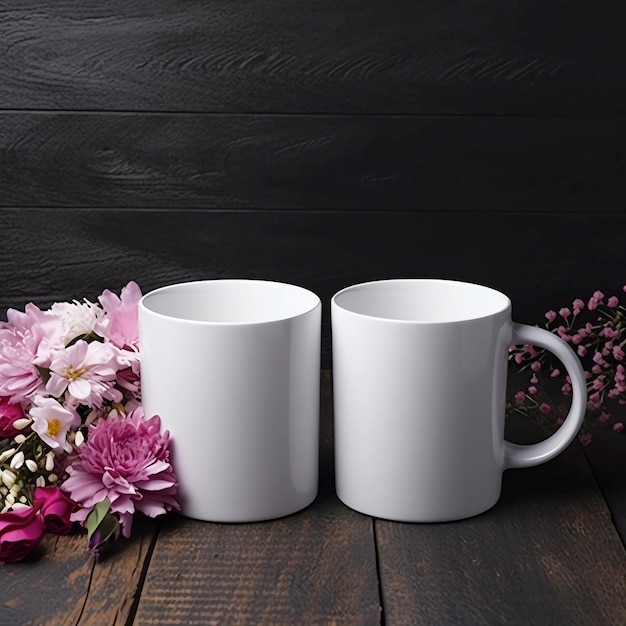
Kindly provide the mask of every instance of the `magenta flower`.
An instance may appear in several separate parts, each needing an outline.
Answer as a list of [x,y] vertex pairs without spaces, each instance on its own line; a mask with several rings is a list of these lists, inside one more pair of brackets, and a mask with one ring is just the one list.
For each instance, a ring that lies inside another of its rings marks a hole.
[[45,528],[42,516],[37,513],[33,507],[24,507],[0,514],[0,565],[7,563],[12,563],[22,560],[32,551],[42,538]]
[[111,346],[96,341],[88,343],[82,339],[71,346],[55,353],[50,365],[51,374],[46,386],[47,392],[55,397],[60,397],[67,391],[70,397],[75,403],[93,407],[100,407],[104,398],[118,403],[122,398],[121,392],[113,387],[116,381],[117,363],[117,355]]
[[33,431],[37,433],[40,439],[49,445],[53,450],[63,449],[67,452],[71,452],[71,447],[67,440],[67,434],[70,428],[80,425],[80,418],[76,412],[69,408],[61,405],[56,399],[49,397],[36,396],[34,399],[34,406],[30,409],[29,413],[33,420],[31,427]]
[[68,469],[69,477],[63,484],[63,488],[81,508],[72,515],[72,520],[84,523],[92,508],[107,498],[110,502],[110,513],[118,515],[124,537],[130,537],[133,515],[136,510],[153,517],[179,507],[175,498],[177,484],[169,459],[169,432],[160,433],[160,417],[154,416],[148,420],[144,419],[143,408],[139,407],[127,416],[110,415],[107,419],[100,419],[95,426],[90,426],[87,441],[77,448],[78,457]]
[[137,284],[131,280],[121,291],[121,298],[107,289],[98,299],[106,313],[106,317],[95,325],[96,332],[119,348],[138,348],[138,304],[142,296],[141,290]]
[[552,408],[550,405],[546,403],[542,403],[539,408],[540,412],[545,415],[551,414]]
[[587,433],[584,433],[579,436],[579,440],[580,442],[583,446],[587,446],[591,443],[592,439],[591,434]]
[[624,428],[624,426],[622,422],[616,422],[618,423],[614,424],[613,429],[614,431],[619,432],[623,430]]
[[519,405],[523,403],[525,399],[526,395],[524,391],[523,390],[517,392],[514,397],[515,402]]
[[15,422],[25,417],[24,412],[21,405],[11,403],[5,398],[0,398],[0,439],[13,437],[19,433],[20,429],[15,426]]

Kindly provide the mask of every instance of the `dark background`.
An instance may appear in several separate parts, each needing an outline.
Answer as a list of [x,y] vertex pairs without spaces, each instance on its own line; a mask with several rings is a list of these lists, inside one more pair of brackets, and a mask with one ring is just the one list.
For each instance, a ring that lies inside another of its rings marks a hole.
[[201,0],[0,2],[0,312],[33,301],[44,308],[56,300],[95,297],[106,287],[117,291],[132,278],[146,291],[175,281],[223,277],[253,277],[292,282],[312,289],[324,300],[324,367],[330,366],[328,300],[335,291],[351,283],[386,277],[445,277],[486,283],[511,295],[517,320],[541,323],[545,309],[569,305],[574,296],[586,299],[597,288],[616,293],[626,281],[624,245],[626,181],[626,3],[622,0],[424,0],[417,2],[369,0]]

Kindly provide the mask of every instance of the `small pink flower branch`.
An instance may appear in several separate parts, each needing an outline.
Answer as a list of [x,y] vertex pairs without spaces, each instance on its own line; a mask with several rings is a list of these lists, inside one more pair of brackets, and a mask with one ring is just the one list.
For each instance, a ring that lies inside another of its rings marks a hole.
[[[571,308],[563,307],[558,311],[550,310],[545,314],[545,328],[557,335],[571,346],[578,355],[584,368],[587,381],[588,397],[586,425],[595,420],[609,425],[616,432],[621,432],[625,427],[619,416],[619,407],[626,405],[626,370],[624,365],[626,338],[626,310],[617,296],[613,295],[606,300],[605,294],[598,290],[586,302],[576,297]],[[519,374],[529,376],[525,388],[514,392],[509,401],[509,408],[527,415],[555,416],[556,426],[561,422],[555,403],[566,400],[572,391],[570,378],[562,373],[560,365],[548,351],[529,345],[510,347],[509,357]],[[583,431],[578,437],[585,446],[591,442],[591,434]],[[556,383],[561,394],[552,391]]]
[[75,521],[88,528],[89,548],[97,554],[107,542],[121,534],[130,536],[133,515],[138,511],[153,517],[178,508],[176,498],[177,484],[169,459],[169,433],[162,433],[159,416],[145,417],[141,405],[137,307],[142,291],[132,281],[122,289],[120,297],[106,289],[95,304],[87,300],[59,303],[44,312],[30,302],[22,311],[8,309],[6,322],[0,322],[0,564],[20,560],[32,550],[46,530],[60,534],[70,533]]

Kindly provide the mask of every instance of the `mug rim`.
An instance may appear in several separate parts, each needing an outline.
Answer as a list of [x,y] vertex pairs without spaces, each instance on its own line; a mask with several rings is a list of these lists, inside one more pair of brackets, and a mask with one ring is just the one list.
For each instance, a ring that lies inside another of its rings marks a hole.
[[[206,279],[178,282],[162,286],[150,291],[142,296],[139,302],[139,310],[154,317],[178,323],[205,326],[255,326],[286,321],[307,315],[321,307],[321,299],[316,293],[301,286],[285,282],[260,279],[238,278],[230,278],[224,279],[218,278],[216,279]],[[147,301],[166,292],[200,286],[235,284],[249,284],[251,283],[267,286],[273,285],[299,293],[300,297],[312,299],[311,305],[299,307],[297,312],[292,314],[277,315],[266,319],[234,321],[224,320],[197,319],[176,315],[172,315],[158,311],[148,305]]]
[[[410,325],[440,325],[464,323],[470,321],[490,318],[512,309],[512,303],[509,297],[497,289],[478,283],[453,279],[437,278],[392,278],[367,281],[346,286],[334,294],[331,299],[331,309],[337,309],[354,316],[369,320]],[[339,303],[342,295],[360,289],[373,290],[377,287],[387,284],[401,284],[399,283],[416,284],[441,284],[458,288],[469,288],[486,292],[501,299],[503,304],[499,307],[494,307],[488,312],[481,314],[458,316],[451,319],[430,320],[406,319],[390,316],[373,315],[355,310]]]

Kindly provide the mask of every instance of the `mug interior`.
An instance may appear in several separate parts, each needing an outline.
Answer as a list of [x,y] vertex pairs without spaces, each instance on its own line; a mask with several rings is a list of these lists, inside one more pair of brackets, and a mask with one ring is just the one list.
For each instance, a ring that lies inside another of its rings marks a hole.
[[262,323],[287,319],[301,315],[315,309],[320,303],[318,296],[303,288],[290,284],[267,281],[241,279],[243,280],[221,280],[199,281],[172,285],[158,289],[147,294],[141,299],[141,304],[147,311],[166,317],[199,323],[242,324]]
[[387,280],[365,283],[349,287],[336,294],[333,299],[336,306],[359,315],[389,320],[422,323],[436,323],[461,321],[486,317],[497,314],[511,306],[511,302],[507,296],[493,289],[475,284],[448,280],[430,279],[409,279],[407,280]]

